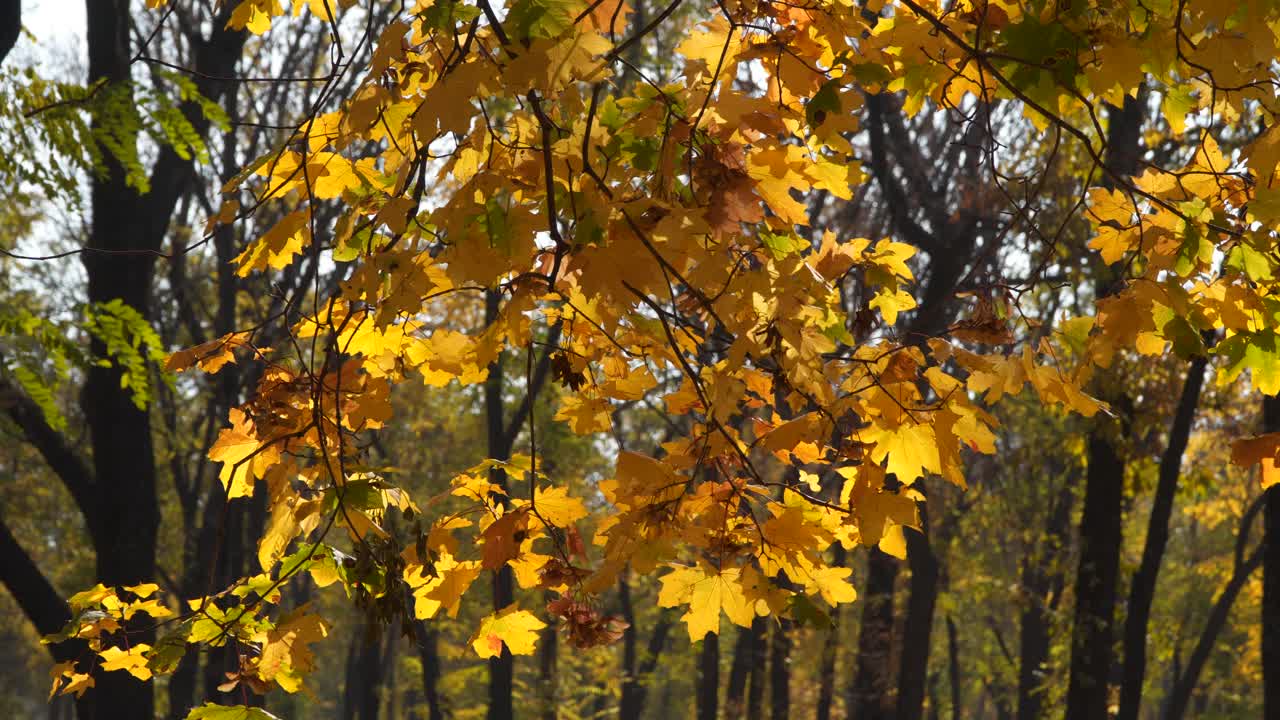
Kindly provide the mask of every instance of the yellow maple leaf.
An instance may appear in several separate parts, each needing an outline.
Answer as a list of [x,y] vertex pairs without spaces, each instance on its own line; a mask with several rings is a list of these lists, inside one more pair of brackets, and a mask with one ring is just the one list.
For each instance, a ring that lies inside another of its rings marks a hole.
[[481,658],[499,657],[504,645],[514,655],[531,655],[534,651],[539,631],[547,626],[529,611],[517,609],[517,605],[513,604],[498,612],[487,616],[482,620],[479,628],[470,641],[471,646]]
[[894,325],[900,312],[911,310],[917,306],[914,296],[910,293],[904,290],[896,288],[882,288],[868,303],[868,308],[879,309],[887,325]]
[[[796,166],[803,167],[806,162],[800,149],[788,146],[756,151],[747,157],[747,173],[756,183],[756,191],[782,220],[789,225],[808,225],[809,220],[806,206],[791,195],[793,189],[803,192],[810,189],[810,183]],[[800,154],[800,159],[794,156]]]
[[301,688],[300,676],[314,670],[314,654],[309,645],[326,637],[330,628],[327,622],[304,605],[292,611],[280,619],[275,628],[258,632],[254,637],[255,641],[263,644],[257,670],[258,676],[265,681],[275,680],[285,691],[294,692]]
[[561,487],[548,487],[537,490],[534,497],[534,501],[530,507],[538,513],[534,519],[541,519],[557,527],[566,527],[587,516],[588,512],[581,499],[569,496],[567,488]]
[[101,669],[107,671],[124,670],[138,679],[145,681],[151,679],[152,674],[147,665],[146,651],[150,649],[150,645],[138,642],[127,649],[113,646],[100,651],[98,655],[102,658]]
[[223,464],[219,477],[227,492],[227,499],[253,496],[253,479],[263,477],[267,469],[278,461],[280,456],[279,449],[273,446],[263,448],[261,441],[255,436],[253,426],[243,411],[234,407],[229,414],[232,427],[223,429],[207,454],[209,459]]
[[1280,431],[1234,441],[1231,447],[1231,462],[1244,468],[1256,464],[1260,466],[1260,479],[1262,488],[1266,489],[1275,484],[1280,483],[1280,468],[1277,461],[1280,460]]
[[53,680],[49,696],[50,701],[55,695],[74,693],[78,698],[82,697],[85,691],[95,686],[94,677],[86,673],[76,672],[76,664],[73,660],[54,664],[49,673]]
[[728,21],[722,15],[717,15],[705,25],[706,29],[692,31],[676,48],[676,52],[683,56],[689,61],[701,62],[710,73],[717,65],[722,54],[731,59],[737,52],[741,45],[740,33],[732,30]]
[[688,603],[689,609],[681,618],[686,622],[691,641],[701,640],[709,632],[719,633],[721,611],[735,624],[744,627],[749,627],[755,616],[754,603],[749,602],[743,590],[739,568],[726,568],[718,571],[704,564],[692,567],[675,566],[672,572],[660,578],[662,584],[658,600],[660,607],[674,607]]
[[284,497],[275,500],[271,510],[271,514],[262,537],[259,542],[257,556],[262,570],[269,571],[283,554],[289,544],[300,532],[301,524],[295,514],[295,504]]
[[270,29],[273,16],[280,16],[284,12],[279,0],[242,0],[232,13],[226,26],[235,29],[247,29],[257,35],[261,35]]
[[804,580],[806,591],[810,594],[818,594],[829,604],[834,605],[853,602],[857,596],[856,591],[847,579],[852,573],[852,568],[834,567],[815,569]]
[[554,419],[566,421],[575,433],[585,435],[609,430],[612,426],[611,414],[612,407],[608,400],[601,398],[590,398],[579,395],[568,395],[562,398]]
[[879,417],[869,427],[859,431],[859,440],[872,445],[871,458],[878,463],[887,461],[885,466],[888,473],[895,474],[900,482],[908,485],[926,474],[941,474],[941,465],[934,428],[929,424],[915,421],[904,415],[900,424],[895,425]]
[[907,556],[904,526],[900,525],[892,525],[887,527],[884,534],[877,544],[880,550],[888,554],[901,560],[906,558]]
[[915,525],[918,521],[918,511],[915,501],[907,496],[884,489],[884,470],[875,465],[865,464],[859,467],[838,469],[838,473],[847,479],[841,493],[841,504],[851,509],[858,526],[858,538],[863,545],[879,544],[893,527],[899,525]]
[[451,618],[456,616],[462,597],[481,572],[480,562],[472,560],[459,561],[450,553],[442,553],[433,565],[434,577],[428,577],[427,569],[418,561],[407,563],[403,574],[406,582],[411,586],[415,601],[415,618],[426,619],[433,617],[443,607]]
[[302,251],[304,245],[310,241],[309,211],[304,208],[288,214],[259,238],[248,245],[244,251],[232,261],[237,265],[237,275],[244,277],[255,271],[270,269],[281,269],[289,265],[295,256]]

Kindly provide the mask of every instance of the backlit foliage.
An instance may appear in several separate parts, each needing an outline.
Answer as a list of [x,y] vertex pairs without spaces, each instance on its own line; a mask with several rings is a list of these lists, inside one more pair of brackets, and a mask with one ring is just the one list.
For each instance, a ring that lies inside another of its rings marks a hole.
[[[85,637],[101,658],[60,667],[55,691],[83,692],[91,662],[143,676],[171,672],[189,643],[245,647],[238,683],[299,691],[329,624],[306,608],[279,614],[280,588],[306,572],[320,586],[340,585],[359,606],[424,618],[454,615],[485,575],[510,566],[519,585],[557,594],[545,611],[580,648],[616,640],[620,627],[596,603],[626,569],[660,576],[660,605],[680,608],[692,640],[760,616],[795,617],[857,598],[847,568],[829,564],[828,547],[876,546],[900,558],[919,521],[917,480],[935,475],[963,487],[966,455],[993,452],[998,428],[988,406],[1028,389],[1045,405],[1088,416],[1111,410],[1088,392],[1092,375],[1124,354],[1218,357],[1219,384],[1248,372],[1259,392],[1280,391],[1275,240],[1280,136],[1263,128],[1272,121],[1279,10],[1268,2],[1021,2],[676,0],[639,26],[624,0],[518,0],[505,4],[421,0],[363,38],[375,47],[358,87],[336,111],[308,117],[291,137],[227,184],[253,193],[254,207],[226,204],[210,228],[269,205],[283,218],[235,259],[240,274],[278,272],[310,254],[349,268],[339,292],[290,298],[301,314],[285,347],[258,347],[251,328],[171,356],[170,370],[216,372],[229,363],[265,363],[256,393],[231,413],[211,453],[231,498],[266,492],[271,507],[257,574],[180,608],[153,648],[123,645],[113,633],[132,612],[151,612],[149,587],[80,594],[69,636]],[[1057,241],[1035,189],[1060,163],[1081,191],[1070,220],[1090,224],[1093,249],[1120,279],[1090,313],[1036,334],[1018,299],[1040,280],[977,279],[966,319],[930,337],[899,330],[921,301],[914,271],[921,248],[890,238],[841,237],[814,226],[805,200],[814,192],[847,199],[869,179],[861,109],[879,93],[899,93],[908,115],[945,109],[981,124],[985,107],[1014,106],[1053,149],[1031,170],[989,136],[980,159],[997,184],[972,201],[996,204],[1036,257]],[[611,431],[619,403],[650,400],[681,429],[654,454],[620,452],[613,476],[577,497],[545,465],[531,424],[511,459],[480,459],[441,496],[412,498],[368,458],[369,436],[395,421],[390,396],[399,383],[480,384],[500,356],[553,370],[556,419],[584,435]],[[1160,107],[1163,133],[1197,133],[1196,152],[1173,166],[1118,173],[1108,161],[1107,108],[1129,96]],[[231,20],[270,41],[290,31],[290,15],[310,11],[337,25],[362,14],[355,2],[243,0]],[[541,609],[511,605],[483,619],[471,642],[478,656],[533,653]],[[657,31],[681,39],[667,76],[648,75],[632,62]],[[1237,445],[1237,463],[1262,463],[1264,482],[1275,482],[1280,438],[1266,435]],[[393,514],[417,523],[417,541],[401,548],[385,527]],[[315,209],[332,202],[343,208],[335,227],[318,227]],[[846,300],[856,286],[865,307]]]

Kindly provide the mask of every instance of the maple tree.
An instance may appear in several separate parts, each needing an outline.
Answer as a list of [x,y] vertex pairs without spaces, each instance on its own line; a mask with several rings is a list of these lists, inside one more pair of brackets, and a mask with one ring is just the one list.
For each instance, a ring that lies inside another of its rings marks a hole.
[[[280,609],[285,588],[307,576],[380,619],[453,617],[492,575],[494,609],[477,623],[469,645],[510,688],[510,656],[533,653],[550,622],[578,649],[617,642],[630,625],[599,602],[631,574],[658,576],[657,605],[675,609],[692,642],[732,625],[751,630],[763,618],[800,622],[859,598],[845,554],[868,548],[886,563],[935,551],[925,543],[928,481],[966,487],[966,463],[997,450],[999,408],[1022,395],[1051,412],[1091,419],[1088,472],[1097,473],[1132,419],[1113,384],[1123,368],[1157,359],[1186,362],[1189,399],[1212,360],[1214,387],[1238,385],[1245,370],[1256,394],[1280,393],[1274,197],[1280,138],[1270,129],[1279,12],[1268,3],[862,2],[672,2],[640,24],[624,0],[419,1],[379,15],[352,2],[240,0],[218,17],[237,38],[283,34],[306,13],[332,29],[332,69],[319,94],[342,92],[337,109],[313,112],[225,184],[206,233],[258,216],[274,221],[231,261],[240,279],[293,272],[279,315],[168,355],[168,372],[217,374],[252,365],[256,382],[209,448],[226,500],[261,497],[267,513],[254,570],[171,607],[159,601],[147,567],[123,569],[68,600],[72,621],[49,642],[79,641],[94,652],[56,665],[53,691],[80,695],[119,672],[141,680],[175,672],[194,646],[237,648],[228,688],[301,690],[332,624],[311,608]],[[438,495],[413,497],[371,453],[373,439],[397,421],[392,397],[403,385],[481,387],[491,424],[487,450]],[[922,223],[896,184],[882,152],[890,97],[908,119],[946,113],[962,126],[972,178],[953,207],[932,205]],[[622,405],[654,404],[675,428],[654,452],[620,449],[606,480],[569,484],[544,443],[552,422],[588,437],[616,431]],[[123,295],[96,319],[95,354],[116,359],[95,385],[136,376],[154,345],[131,318],[150,299]],[[844,236],[823,224],[813,197],[850,199],[874,183],[893,216],[883,237]],[[1086,234],[1094,289],[1078,313],[1058,308],[1046,269],[1061,262],[1067,232]],[[1280,432],[1234,439],[1232,462],[1257,470],[1264,490],[1279,482]],[[1082,631],[1068,702],[1109,669],[1110,638]],[[957,249],[939,241],[951,223],[962,225],[974,261],[917,286],[921,266]],[[1131,148],[1143,125],[1122,122],[1127,108],[1159,108],[1145,144],[1172,143],[1165,163],[1141,161]],[[642,67],[632,57],[660,34],[679,43]],[[206,705],[188,716],[211,718],[266,711]],[[1077,625],[1090,628],[1091,614],[1113,615],[1108,601],[1077,608]],[[1170,462],[1182,460],[1189,421],[1169,445]],[[1038,152],[1021,153],[1011,133],[1040,137]],[[1096,717],[1105,696],[1095,692],[1079,716]],[[903,699],[919,713],[924,677]],[[360,23],[355,48],[344,43],[343,23]],[[318,281],[324,266],[341,267],[340,283]],[[1280,512],[1275,490],[1267,493],[1267,519]],[[1108,482],[1119,499],[1124,463]],[[933,604],[919,615],[927,641]],[[1142,648],[1146,617],[1134,624]]]

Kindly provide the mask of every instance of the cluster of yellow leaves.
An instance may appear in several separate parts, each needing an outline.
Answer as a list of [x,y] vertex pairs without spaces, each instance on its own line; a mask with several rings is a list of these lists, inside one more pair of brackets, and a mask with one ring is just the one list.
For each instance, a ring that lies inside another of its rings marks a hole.
[[[46,643],[74,639],[83,639],[98,657],[100,671],[124,671],[141,680],[149,680],[153,674],[149,662],[152,646],[144,643],[120,644],[120,631],[140,613],[155,619],[162,619],[173,615],[173,611],[163,604],[157,595],[159,586],[150,583],[117,589],[98,584],[69,598],[68,603],[74,618],[60,633],[44,639]],[[51,671],[53,682],[49,698],[58,693],[73,693],[80,696],[95,685],[94,675],[75,661],[66,661],[55,664]]]
[[[284,267],[311,241],[309,219],[317,202],[341,198],[345,205],[332,257],[356,262],[342,294],[294,329],[349,356],[341,381],[301,396],[299,373],[254,397],[287,408],[272,414],[238,410],[211,453],[232,496],[250,493],[256,479],[270,487],[273,517],[259,555],[265,569],[314,523],[322,504],[296,495],[291,476],[325,493],[340,485],[346,418],[316,429],[297,419],[339,386],[370,395],[376,380],[394,384],[416,372],[429,385],[481,382],[502,348],[529,348],[536,324],[558,328],[557,375],[565,386],[554,418],[582,434],[609,431],[618,406],[662,391],[666,410],[689,418],[685,437],[666,443],[659,459],[624,453],[600,490],[611,509],[593,524],[599,564],[565,539],[588,514],[585,503],[554,484],[519,498],[488,476],[494,471],[542,480],[531,464],[482,465],[460,475],[423,541],[403,553],[402,579],[411,589],[418,618],[453,612],[480,573],[510,565],[520,586],[592,595],[611,587],[621,572],[674,568],[664,581],[663,604],[688,604],[691,634],[712,630],[726,597],[732,622],[789,610],[786,598],[798,591],[834,604],[854,599],[846,568],[828,566],[824,551],[831,543],[877,545],[902,557],[904,528],[916,525],[917,479],[934,474],[963,485],[963,454],[993,451],[992,419],[971,397],[987,378],[1002,378],[1002,393],[1015,393],[1027,380],[1043,395],[1075,408],[1097,409],[1064,372],[1030,353],[1015,361],[975,354],[939,341],[926,351],[885,336],[866,342],[849,334],[840,287],[857,276],[887,330],[917,306],[911,288],[915,247],[891,240],[841,239],[827,232],[816,247],[798,233],[810,220],[797,195],[818,189],[846,199],[864,178],[846,133],[855,131],[862,64],[900,64],[901,46],[871,40],[855,50],[848,32],[874,30],[856,6],[839,4],[805,11],[768,6],[753,8],[760,21],[786,28],[787,43],[814,65],[775,52],[778,39],[712,13],[681,44],[686,84],[591,99],[586,89],[609,78],[614,41],[604,29],[626,6],[585,13],[586,3],[527,0],[478,26],[467,46],[442,55],[434,43],[456,27],[422,5],[382,30],[366,81],[343,109],[309,121],[293,145],[255,164],[258,198],[286,205],[282,220],[237,258],[241,273]],[[501,289],[502,306],[479,332],[429,316],[441,298],[473,286]],[[769,82],[763,95],[733,85],[740,65],[761,63]],[[375,161],[344,156],[357,141],[385,143]],[[497,96],[516,99],[520,108],[495,119],[482,111]],[[318,470],[293,460],[308,446],[334,456]],[[777,492],[789,465],[801,465],[808,484]],[[352,533],[375,532],[383,504],[373,503]],[[433,170],[439,191],[426,211],[420,178]],[[971,376],[968,386],[941,368],[955,358]],[[442,144],[455,149],[432,167],[421,154]],[[712,364],[698,358],[714,337],[724,355]],[[481,631],[475,645],[483,655],[503,633]],[[899,19],[909,38],[921,27]],[[485,627],[508,627],[493,615]]]
[[[1262,392],[1280,391],[1274,230],[1280,229],[1280,134],[1268,131],[1239,154],[1224,154],[1206,134],[1183,168],[1150,168],[1132,182],[1110,177],[1087,193],[1092,247],[1128,281],[1097,303],[1096,316],[1067,320],[1017,352],[983,350],[1012,340],[1009,320],[986,303],[950,337],[903,338],[896,327],[919,310],[913,286],[917,247],[895,241],[813,233],[805,194],[818,191],[849,200],[863,181],[858,115],[867,93],[902,92],[905,110],[1017,99],[1029,122],[1073,136],[1093,162],[1081,181],[1096,186],[1102,136],[1095,106],[1121,103],[1145,82],[1159,93],[1170,133],[1182,134],[1201,109],[1233,122],[1259,102],[1266,108],[1277,16],[1266,4],[1199,0],[1153,7],[1117,0],[1031,6],[1011,0],[903,0],[893,3],[703,3],[664,28],[681,35],[670,82],[627,82],[613,75],[618,57],[641,38],[627,36],[625,2],[515,0],[502,8],[421,0],[380,28],[366,72],[340,108],[305,120],[293,137],[227,184],[276,207],[280,220],[236,258],[239,274],[285,269],[305,250],[351,267],[338,296],[315,299],[292,333],[311,342],[312,354],[268,365],[252,398],[235,410],[211,451],[230,499],[266,491],[272,515],[258,553],[264,573],[225,592],[267,594],[305,566],[315,580],[384,598],[403,582],[419,619],[454,613],[479,575],[509,567],[520,586],[562,593],[559,618],[584,643],[608,641],[616,627],[589,605],[624,573],[664,571],[659,603],[683,609],[691,638],[764,615],[787,615],[807,596],[835,605],[856,598],[847,569],[829,564],[828,547],[876,546],[901,557],[923,496],[913,485],[932,475],[963,486],[965,454],[994,452],[994,420],[985,407],[1030,386],[1042,402],[1089,416],[1106,407],[1081,388],[1123,353],[1221,356],[1220,382],[1232,382],[1246,369]],[[428,522],[417,545],[400,550],[396,574],[376,581],[314,537],[326,517],[360,544],[387,538],[385,513],[420,511],[403,492],[364,468],[358,436],[391,422],[390,388],[413,377],[434,386],[481,383],[504,351],[545,355],[559,383],[556,419],[582,435],[609,431],[625,404],[656,400],[681,430],[653,456],[621,452],[613,476],[578,498],[528,456],[482,463],[453,478],[450,492],[424,503]],[[254,612],[220,610],[206,599],[183,642],[219,642],[229,631],[264,650],[251,674],[295,691],[326,625],[306,613],[270,622]],[[485,618],[471,643],[480,656],[530,652],[543,621],[513,605]],[[242,332],[173,355],[170,368],[217,371],[253,340]],[[241,0],[229,24],[262,35],[286,12],[280,0]],[[1278,442],[1268,435],[1236,446],[1237,463],[1262,463],[1264,483],[1274,482]],[[311,0],[292,4],[335,26],[349,2]],[[323,249],[315,227],[318,208],[330,203],[342,211]],[[138,662],[114,651],[104,662],[135,673]],[[853,287],[864,299],[852,322],[845,294]],[[484,323],[468,292],[487,291]],[[63,690],[92,682],[70,670]],[[295,541],[319,552],[285,556]]]

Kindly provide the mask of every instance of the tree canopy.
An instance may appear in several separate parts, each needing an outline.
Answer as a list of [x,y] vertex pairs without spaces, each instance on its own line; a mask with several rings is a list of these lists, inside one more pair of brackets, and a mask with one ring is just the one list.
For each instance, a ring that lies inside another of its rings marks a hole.
[[[1047,649],[1016,681],[1019,718],[1055,699],[1075,718],[1107,718],[1111,682],[1122,716],[1139,717],[1161,568],[1188,452],[1233,470],[1207,474],[1202,495],[1231,499],[1242,528],[1207,623],[1221,627],[1256,566],[1266,568],[1259,629],[1267,713],[1280,713],[1280,542],[1249,543],[1252,518],[1262,513],[1269,539],[1280,531],[1280,485],[1280,406],[1254,427],[1262,399],[1280,393],[1280,135],[1275,130],[1280,7],[1273,2],[929,0],[802,1],[452,0],[237,0],[191,15],[181,0],[149,0],[139,29],[185,50],[169,58],[131,35],[127,1],[91,11],[87,87],[22,73],[4,133],[35,140],[0,168],[19,187],[90,206],[92,226],[82,247],[87,293],[74,318],[12,284],[3,357],[5,409],[22,437],[65,480],[99,557],[91,579],[39,628],[56,652],[52,692],[132,703],[150,717],[153,680],[189,672],[200,653],[223,653],[221,694],[185,718],[273,718],[250,694],[303,692],[336,623],[314,596],[343,597],[370,629],[398,628],[422,646],[432,625],[469,607],[467,651],[490,662],[490,717],[512,715],[513,658],[557,641],[582,650],[627,643],[635,672],[635,579],[657,579],[648,601],[717,662],[716,634],[829,625],[845,603],[863,603],[857,672],[844,709],[856,717],[921,717],[940,585],[978,582],[980,561],[939,571],[952,543],[1015,542],[965,507],[981,498],[1042,521],[1043,548],[992,563],[1018,566],[1024,593],[1044,599],[1021,629],[1048,632],[1069,559],[1078,563],[1063,674],[1046,684]],[[191,547],[180,582],[159,577],[162,473],[172,473]],[[1196,648],[1161,696],[1181,714],[1207,659]],[[66,440],[65,388],[78,380],[91,459]],[[911,569],[905,626],[893,631],[898,567]],[[33,244],[4,250],[11,263],[53,261]],[[1077,557],[1054,554],[1080,513]],[[483,415],[452,447],[458,415]],[[1128,568],[1119,550],[1130,537],[1143,540]],[[873,628],[901,636],[893,659]],[[67,155],[67,164],[46,168],[42,147]],[[944,600],[955,677],[956,628]],[[715,685],[699,714],[717,716]],[[253,129],[252,141],[212,140]]]

